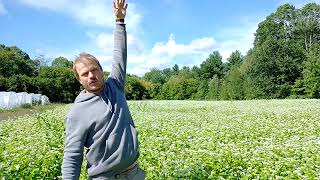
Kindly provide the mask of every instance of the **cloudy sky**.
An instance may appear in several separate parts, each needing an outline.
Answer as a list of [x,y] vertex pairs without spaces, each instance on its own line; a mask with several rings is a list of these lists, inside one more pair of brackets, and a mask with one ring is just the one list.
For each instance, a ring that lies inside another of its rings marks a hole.
[[[252,46],[258,23],[262,21],[284,3],[289,3],[298,8],[310,2],[320,3],[320,0],[311,1],[303,0],[263,0],[259,1],[253,0],[240,1],[230,0],[221,1],[207,0],[198,1],[194,0],[127,0],[128,8],[126,20],[128,36],[128,73],[141,76],[154,67],[161,69],[178,64],[180,67],[198,65],[207,58],[212,51],[219,51],[225,61],[233,51],[238,50],[244,55]],[[112,56],[114,19],[112,8],[112,0],[0,0],[0,43],[9,46],[16,45],[31,56],[32,60],[43,54],[49,61],[62,55],[72,61],[80,52],[88,52],[96,56],[102,63],[104,70],[109,70]]]

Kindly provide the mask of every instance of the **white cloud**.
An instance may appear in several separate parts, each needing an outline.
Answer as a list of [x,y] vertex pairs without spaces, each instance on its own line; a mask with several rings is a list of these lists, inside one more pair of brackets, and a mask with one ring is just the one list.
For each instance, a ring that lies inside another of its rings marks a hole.
[[[192,57],[191,61],[198,58],[202,58],[204,54],[208,55],[208,53],[212,51],[215,45],[215,40],[210,37],[201,38],[193,40],[187,44],[182,44],[176,43],[175,39],[173,34],[171,34],[167,42],[159,42],[155,43],[152,49],[148,50],[144,48],[141,40],[134,34],[128,33],[127,37],[128,49],[128,68],[134,67],[134,72],[139,72],[139,76],[145,72],[149,69],[153,67],[159,67],[167,65],[169,66],[171,62],[175,61],[177,56],[188,57],[188,58]],[[97,54],[112,56],[113,44],[113,34],[109,33],[99,33],[101,34],[88,33],[88,35],[99,50]],[[128,70],[131,72],[133,70]],[[144,69],[144,72],[141,70]],[[139,71],[136,70],[139,69]]]
[[250,28],[240,29],[239,30],[234,32],[234,33],[238,35],[236,37],[231,39],[225,40],[219,43],[218,50],[222,56],[224,61],[231,55],[231,53],[237,50],[238,50],[243,54],[241,55],[246,55],[247,51],[251,48],[253,47],[254,38],[254,34],[257,28],[257,25],[255,25]]
[[111,63],[113,56],[109,55],[95,55],[95,56],[99,61],[100,62],[102,63],[100,64],[107,64]]
[[[101,33],[96,36],[97,37],[92,37],[92,39],[98,47],[104,51],[104,53],[109,52],[107,53],[112,53],[113,47],[113,34],[111,33]],[[131,33],[127,33],[127,39],[128,53],[129,53],[134,55],[141,54],[143,50],[143,46],[142,42],[135,34]]]
[[217,34],[218,35],[215,36],[220,37],[218,42],[217,40],[217,49],[215,50],[219,51],[225,63],[226,59],[230,57],[231,53],[237,50],[239,50],[240,51],[242,55],[246,55],[247,51],[251,48],[253,48],[253,44],[255,36],[254,35],[258,27],[258,24],[263,21],[266,16],[267,15],[261,14],[263,15],[253,15],[249,17],[243,17],[239,18],[239,20],[240,24],[238,26],[234,26],[221,29]]
[[201,38],[193,40],[189,43],[185,44],[181,44],[177,43],[175,39],[173,34],[171,34],[168,41],[164,43],[164,42],[156,42],[151,50],[137,56],[131,56],[129,53],[128,60],[128,72],[134,74],[140,75],[141,76],[152,68],[155,67],[159,68],[170,67],[174,64],[181,64],[176,59],[185,59],[185,58],[189,59],[188,63],[189,62],[193,63],[201,59],[203,60],[204,55],[208,55],[213,49],[216,43],[214,39],[210,37]]
[[54,60],[56,58],[61,56],[66,58],[71,61],[73,61],[77,55],[82,51],[78,50],[75,50],[71,52],[65,52],[65,51],[61,49],[51,48],[46,48],[48,47],[41,49],[36,49],[33,51],[37,54],[34,54],[34,58],[36,58],[40,56],[41,55],[43,55],[45,59],[49,60],[50,61]]
[[108,52],[109,50],[111,54],[112,53],[113,43],[113,34],[101,33],[102,34],[98,34],[98,36],[96,38],[96,43],[99,48],[102,49],[103,52]]
[[[159,42],[155,43],[153,47],[150,51],[139,56],[140,60],[143,63],[136,64],[133,68],[129,70],[132,73],[137,73],[138,75],[142,75],[153,67],[161,68],[168,67],[172,67],[175,63],[182,67],[183,66],[189,66],[190,68],[195,65],[198,65],[204,61],[208,56],[208,55],[214,51],[219,51],[224,61],[230,56],[233,51],[239,50],[244,56],[249,49],[253,47],[254,34],[261,19],[251,20],[244,18],[241,28],[237,28],[223,29],[219,36],[220,37],[225,37],[221,40],[217,41],[216,38],[210,37],[206,37],[195,39],[186,44],[178,43],[177,42],[173,34],[170,35],[167,42]],[[130,63],[129,58],[128,61]]]
[[[132,34],[128,34],[128,73],[135,74],[141,76],[152,68],[154,67],[159,68],[171,67],[175,64],[183,65],[191,67],[194,65],[198,65],[206,59],[211,52],[215,51],[219,51],[225,61],[234,50],[239,50],[244,56],[251,47],[254,37],[255,25],[252,28],[241,30],[230,29],[228,33],[234,32],[233,33],[237,34],[237,40],[232,40],[232,39],[219,42],[212,37],[205,37],[192,40],[188,43],[185,44],[177,42],[173,34],[171,34],[166,42],[156,42],[151,49],[152,50],[145,49],[141,46],[137,50],[132,47],[140,42],[138,38]],[[113,42],[113,34],[102,33],[97,35],[89,34],[89,35],[96,45],[101,51],[97,54],[102,54],[111,58],[107,61],[103,61],[105,62],[104,66],[109,70],[109,68],[112,56]]]
[[[43,1],[35,0],[20,0],[20,2],[31,7],[43,9],[48,9],[52,11],[63,13],[69,15],[85,25],[89,25],[105,27],[111,28],[114,26],[114,22],[115,18],[112,9],[112,0],[53,0],[41,0]],[[127,14],[126,20],[130,22],[129,28],[133,30],[137,30],[140,22],[143,16],[137,12],[136,5],[130,2]]]
[[8,13],[2,1],[0,0],[0,15],[4,15]]
[[[106,54],[112,54],[113,48],[113,33],[92,33],[90,32],[86,34],[90,37],[90,38],[94,45],[96,45],[99,49],[101,53]],[[132,33],[127,33],[127,39],[128,53],[136,55],[142,53],[143,46],[141,41]]]
[[128,59],[129,63],[132,64],[138,65],[141,64],[145,63],[147,60],[145,59],[147,59],[143,54],[139,55],[129,54]]
[[171,34],[169,38],[168,42],[164,43],[162,42],[156,43],[152,49],[152,54],[158,56],[168,55],[170,57],[174,57],[178,55],[197,54],[201,54],[208,51],[212,50],[215,44],[215,40],[213,38],[205,37],[207,38],[196,39],[192,41],[188,44],[177,44],[175,40],[175,38],[173,34]]

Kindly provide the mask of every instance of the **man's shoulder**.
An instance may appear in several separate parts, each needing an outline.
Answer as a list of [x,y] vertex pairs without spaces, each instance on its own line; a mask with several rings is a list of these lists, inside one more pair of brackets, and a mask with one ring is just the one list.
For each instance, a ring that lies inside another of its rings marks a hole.
[[82,91],[77,97],[68,112],[67,117],[71,119],[84,119],[87,115],[92,113],[92,110],[98,105],[95,103],[99,102],[97,100],[100,98],[99,95],[96,95],[92,93],[85,93],[85,91]]
[[109,76],[105,82],[105,84],[107,88],[106,90],[109,91],[111,90],[112,93],[115,93],[117,91],[122,91],[124,90],[121,85],[119,81],[113,77],[111,76]]
[[71,106],[67,114],[67,117],[70,118],[75,119],[79,119],[79,117],[83,116],[86,112],[86,105],[84,101],[79,101],[75,100],[75,101]]
[[79,104],[77,103],[76,103],[72,104],[72,105],[69,111],[68,110],[67,118],[70,119],[77,119],[77,118],[82,111],[81,110],[79,107]]

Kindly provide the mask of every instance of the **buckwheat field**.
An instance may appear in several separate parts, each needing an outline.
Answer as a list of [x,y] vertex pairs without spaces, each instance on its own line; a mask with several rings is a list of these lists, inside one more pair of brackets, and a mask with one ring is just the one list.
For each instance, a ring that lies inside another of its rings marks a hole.
[[[320,179],[320,100],[254,100],[250,101],[129,101],[129,107],[139,133],[140,149],[140,165],[147,173],[147,179]],[[46,112],[4,121],[0,121],[0,179],[59,179],[63,154],[64,128],[64,120],[70,105],[55,108]],[[84,160],[80,179],[86,179]]]

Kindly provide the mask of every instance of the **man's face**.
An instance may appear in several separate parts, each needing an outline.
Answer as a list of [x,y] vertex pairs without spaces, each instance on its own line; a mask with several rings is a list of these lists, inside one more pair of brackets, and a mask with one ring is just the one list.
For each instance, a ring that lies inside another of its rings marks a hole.
[[76,70],[79,76],[79,81],[86,90],[87,92],[94,93],[99,93],[103,88],[103,73],[99,66],[96,63],[85,60],[76,64]]

